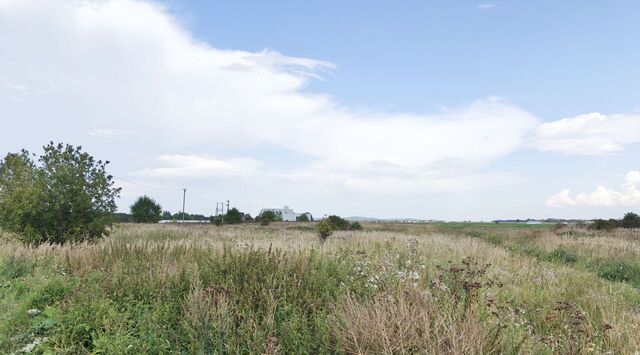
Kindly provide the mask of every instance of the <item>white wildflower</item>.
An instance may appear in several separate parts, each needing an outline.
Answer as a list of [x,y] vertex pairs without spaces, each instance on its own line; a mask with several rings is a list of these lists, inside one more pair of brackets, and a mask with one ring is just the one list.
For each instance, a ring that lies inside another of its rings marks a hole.
[[40,314],[42,312],[38,309],[34,309],[36,308],[27,310],[27,314],[30,316],[36,316]]

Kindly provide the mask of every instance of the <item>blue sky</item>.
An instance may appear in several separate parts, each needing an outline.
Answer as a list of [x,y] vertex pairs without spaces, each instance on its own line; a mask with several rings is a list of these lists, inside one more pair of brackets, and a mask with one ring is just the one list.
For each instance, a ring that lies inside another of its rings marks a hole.
[[441,1],[321,1],[148,1],[138,0],[70,1],[0,0],[0,109],[6,129],[0,132],[0,151],[34,150],[51,140],[80,144],[97,157],[111,160],[113,172],[124,189],[119,206],[124,212],[138,195],[149,194],[173,212],[181,207],[181,187],[188,187],[189,210],[210,215],[217,201],[230,199],[235,206],[254,214],[261,208],[288,205],[299,211],[328,214],[468,220],[535,217],[614,217],[640,208],[640,168],[637,163],[640,137],[640,51],[637,46],[639,4],[627,1],[503,2]]
[[218,47],[256,51],[270,48],[289,55],[327,60],[337,64],[338,69],[323,82],[313,81],[310,89],[331,93],[342,103],[387,111],[429,113],[441,106],[456,106],[484,97],[496,95],[507,97],[546,121],[593,111],[610,112],[629,112],[640,109],[640,91],[634,89],[640,76],[640,55],[636,43],[640,30],[637,25],[640,4],[627,1],[515,1],[488,3],[472,1],[333,1],[311,2],[289,1],[238,1],[228,2],[199,0],[186,2],[168,2],[173,10],[194,35]]

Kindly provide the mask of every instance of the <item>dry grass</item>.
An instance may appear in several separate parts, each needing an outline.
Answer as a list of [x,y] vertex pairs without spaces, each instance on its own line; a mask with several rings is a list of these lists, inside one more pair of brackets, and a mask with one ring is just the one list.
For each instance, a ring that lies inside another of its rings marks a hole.
[[[251,225],[229,227],[164,225],[118,225],[109,238],[94,244],[28,247],[0,238],[0,264],[4,270],[23,269],[3,275],[0,284],[8,283],[0,308],[8,313],[0,321],[0,350],[12,351],[31,339],[33,321],[23,316],[25,307],[52,307],[66,311],[53,327],[41,331],[50,338],[41,349],[72,352],[132,352],[241,352],[284,353],[297,352],[392,353],[581,353],[590,352],[635,353],[640,347],[640,293],[628,284],[608,282],[589,270],[540,260],[456,231],[450,233],[427,226],[365,227],[365,231],[336,233],[323,245],[305,225],[282,223],[267,228]],[[553,231],[504,230],[505,243],[520,243],[522,238],[541,250],[572,249],[580,256],[637,259],[639,242],[633,233],[559,235]],[[38,280],[59,280],[68,292],[36,302],[21,300],[49,291],[50,285],[41,289],[32,284]],[[93,328],[88,343],[79,343],[75,323]],[[490,265],[485,269],[461,263],[471,259],[479,265]],[[16,340],[18,332],[24,332],[25,340]]]

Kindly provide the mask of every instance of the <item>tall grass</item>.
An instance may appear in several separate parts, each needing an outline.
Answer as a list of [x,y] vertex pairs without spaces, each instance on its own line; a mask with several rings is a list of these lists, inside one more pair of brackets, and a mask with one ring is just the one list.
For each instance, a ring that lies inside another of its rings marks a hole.
[[[388,227],[393,231],[377,230],[338,232],[322,245],[311,231],[279,223],[267,228],[249,225],[225,227],[201,226],[118,226],[110,237],[96,244],[25,247],[3,238],[0,242],[0,352],[7,353],[31,348],[58,353],[505,353],[598,352],[631,353],[640,348],[640,294],[627,282],[610,282],[605,277],[565,261],[550,261],[504,248],[477,237],[462,236],[458,231],[443,233],[424,227]],[[611,236],[632,243],[622,255],[632,258],[633,239]],[[558,260],[567,260],[567,255],[556,253]]]

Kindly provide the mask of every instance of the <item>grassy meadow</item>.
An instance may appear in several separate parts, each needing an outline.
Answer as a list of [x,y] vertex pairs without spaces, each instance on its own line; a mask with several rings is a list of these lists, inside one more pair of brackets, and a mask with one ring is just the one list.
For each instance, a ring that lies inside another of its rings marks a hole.
[[336,232],[321,245],[310,223],[277,223],[264,227],[256,225],[225,226],[201,225],[116,225],[110,236],[96,243],[29,248],[12,241],[7,234],[0,237],[0,353],[191,353],[260,353],[264,354],[333,353],[384,354],[399,353],[454,354],[499,353],[597,353],[632,354],[640,351],[640,232],[634,230],[599,232],[567,227],[490,224],[364,224],[364,230]]

